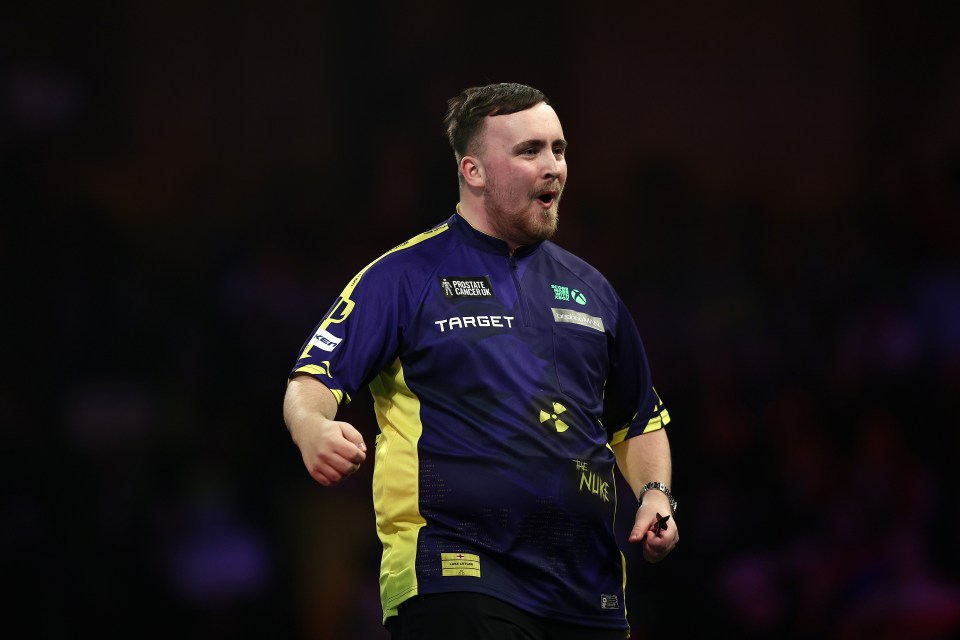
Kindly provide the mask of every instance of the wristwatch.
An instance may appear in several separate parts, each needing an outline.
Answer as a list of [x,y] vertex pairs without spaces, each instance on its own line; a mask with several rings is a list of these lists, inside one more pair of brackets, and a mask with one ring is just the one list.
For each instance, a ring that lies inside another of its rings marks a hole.
[[643,495],[649,490],[658,490],[664,493],[668,498],[673,514],[675,515],[678,507],[678,503],[674,498],[669,488],[661,482],[649,482],[642,487],[639,493],[638,500],[642,503]]

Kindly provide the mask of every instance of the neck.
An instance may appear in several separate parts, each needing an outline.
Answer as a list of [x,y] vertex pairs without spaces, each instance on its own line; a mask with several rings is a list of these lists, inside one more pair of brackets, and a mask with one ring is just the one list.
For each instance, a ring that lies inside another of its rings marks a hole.
[[461,199],[457,206],[457,212],[473,229],[492,237],[501,240],[507,244],[511,256],[519,245],[512,241],[499,235],[490,224],[488,217],[482,203],[472,202],[466,199]]

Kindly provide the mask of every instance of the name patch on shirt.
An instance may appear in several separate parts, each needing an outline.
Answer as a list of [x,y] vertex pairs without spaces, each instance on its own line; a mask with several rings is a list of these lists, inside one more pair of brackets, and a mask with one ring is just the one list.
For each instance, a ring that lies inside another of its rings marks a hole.
[[480,559],[478,555],[467,553],[441,553],[441,567],[443,576],[463,576],[480,577]]
[[477,298],[494,297],[488,276],[472,277],[450,276],[439,276],[439,281],[442,293],[447,298]]
[[619,599],[617,595],[600,595],[600,603],[601,609],[619,609]]
[[591,328],[604,333],[603,318],[594,316],[578,311],[567,309],[552,308],[553,316],[556,322],[563,322],[575,324]]

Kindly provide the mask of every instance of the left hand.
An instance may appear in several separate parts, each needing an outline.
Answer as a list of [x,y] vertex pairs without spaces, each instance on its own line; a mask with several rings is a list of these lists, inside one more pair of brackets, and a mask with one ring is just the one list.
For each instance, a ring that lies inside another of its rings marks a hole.
[[[652,491],[637,510],[634,526],[628,537],[629,543],[642,543],[642,553],[645,560],[652,563],[658,562],[667,556],[673,549],[679,541],[679,534],[675,518],[672,514],[669,503],[664,495],[664,500],[660,501],[654,499]],[[670,518],[667,522],[667,526],[658,533],[655,530],[658,512],[662,515],[670,514]]]

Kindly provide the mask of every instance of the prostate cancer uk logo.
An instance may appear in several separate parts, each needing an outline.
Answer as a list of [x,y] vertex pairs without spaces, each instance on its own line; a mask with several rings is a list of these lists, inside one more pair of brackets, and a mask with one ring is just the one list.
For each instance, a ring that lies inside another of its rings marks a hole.
[[489,298],[494,296],[488,276],[439,276],[439,281],[442,294],[447,298]]

